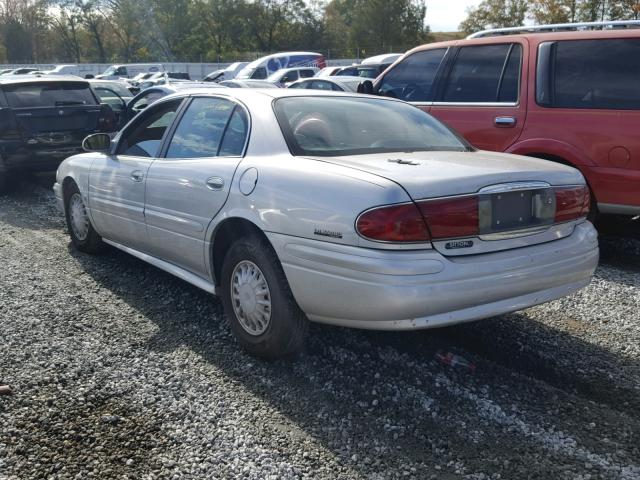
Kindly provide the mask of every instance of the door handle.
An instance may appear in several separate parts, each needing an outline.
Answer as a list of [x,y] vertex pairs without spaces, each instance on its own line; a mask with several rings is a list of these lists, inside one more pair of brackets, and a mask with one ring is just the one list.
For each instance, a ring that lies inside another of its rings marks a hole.
[[224,187],[225,182],[223,181],[225,180],[220,177],[211,177],[206,180],[206,186],[211,190],[217,191],[218,190],[222,190]]
[[506,117],[496,117],[494,121],[495,125],[498,127],[511,127],[515,126],[517,122],[516,118],[512,117],[504,116]]
[[142,182],[142,181],[144,177],[143,172],[140,170],[133,170],[130,175],[130,179],[135,182]]

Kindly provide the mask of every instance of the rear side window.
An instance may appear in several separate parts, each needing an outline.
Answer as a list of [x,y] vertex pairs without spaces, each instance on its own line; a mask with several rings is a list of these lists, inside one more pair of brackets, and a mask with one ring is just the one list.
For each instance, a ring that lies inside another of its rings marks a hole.
[[403,60],[384,76],[377,92],[382,95],[401,99],[407,101],[423,102],[433,100],[433,84],[437,72],[446,52],[446,49],[435,49],[414,53]]
[[300,78],[309,78],[314,77],[315,73],[315,71],[313,70],[302,70],[299,72]]
[[518,90],[520,71],[521,46],[517,44],[501,44],[497,45],[469,46],[461,48],[456,58],[444,90],[442,101],[455,103],[466,102],[478,103],[483,102],[502,102],[515,103],[518,99]]
[[596,109],[640,109],[640,89],[637,84],[640,78],[640,39],[616,39],[614,40],[587,40],[548,42],[540,46],[538,63],[537,100],[539,104],[550,107]]
[[49,83],[40,82],[31,84],[5,85],[4,90],[9,106],[15,108],[55,107],[81,105],[97,105],[97,101],[88,84],[78,83]]

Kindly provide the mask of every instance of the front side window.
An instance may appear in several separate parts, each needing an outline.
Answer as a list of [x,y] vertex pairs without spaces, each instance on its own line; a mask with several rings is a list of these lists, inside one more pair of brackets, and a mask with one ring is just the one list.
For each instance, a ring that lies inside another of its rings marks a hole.
[[52,107],[83,105],[96,105],[97,101],[90,88],[87,83],[75,83],[69,82],[52,83],[38,82],[31,84],[23,84],[5,85],[4,90],[9,106],[15,108]]
[[165,132],[172,123],[179,107],[182,102],[182,98],[171,101],[162,103],[149,108],[150,109],[141,114],[142,116],[124,132],[122,137],[118,143],[117,154],[144,157],[156,157],[158,153]]
[[[223,138],[227,131],[230,137],[234,135],[242,136],[241,141],[243,146],[246,128],[241,126],[243,120],[233,117],[237,104],[223,98],[194,98],[182,117],[168,148],[165,158],[197,158],[218,156],[219,152],[223,150]],[[230,139],[227,146],[225,146],[223,155],[229,155],[236,152],[236,142]]]
[[445,49],[436,49],[417,52],[405,58],[390,71],[383,78],[377,93],[382,95],[401,99],[407,101],[423,102],[433,100],[433,84],[438,70],[447,50]]
[[375,153],[419,151],[466,151],[469,147],[444,125],[426,113],[417,108],[407,104],[378,98],[336,97],[312,96],[314,97],[291,97],[281,98],[275,101],[274,108],[280,127],[292,153],[298,155],[331,156],[368,154]]
[[153,90],[143,95],[134,102],[130,107],[133,112],[137,113],[143,110],[158,99],[162,98],[168,94],[161,91],[157,91]]
[[561,41],[541,44],[540,51],[548,50],[547,60],[549,64],[543,65],[542,55],[539,56],[538,73],[543,69],[546,73],[547,79],[538,75],[537,90],[538,103],[547,106],[566,108],[607,109],[640,109],[640,90],[638,83],[640,76],[640,39],[615,39],[611,40],[599,39],[595,40]]
[[462,47],[457,56],[446,84],[442,101],[455,103],[460,102],[504,102],[515,103],[517,99],[520,67],[521,49],[520,45],[514,44],[500,44],[498,45],[489,45]]

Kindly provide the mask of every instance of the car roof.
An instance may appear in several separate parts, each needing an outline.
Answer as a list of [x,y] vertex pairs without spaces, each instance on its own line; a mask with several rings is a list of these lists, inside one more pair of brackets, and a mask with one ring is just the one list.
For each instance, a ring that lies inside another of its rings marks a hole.
[[72,82],[76,83],[80,82],[89,84],[87,80],[77,76],[69,75],[26,75],[0,76],[0,84],[5,85],[9,84],[30,83],[49,83],[54,82],[59,83],[68,82]]
[[[310,97],[314,96],[323,97],[331,96],[340,97],[349,97],[362,98],[363,95],[352,92],[339,92],[322,90],[300,89],[263,89],[257,88],[253,89],[233,88],[212,88],[209,92],[207,88],[200,88],[198,89],[185,89],[168,96],[167,98],[174,98],[193,95],[204,94],[211,94],[228,96],[250,104],[252,100],[265,99],[273,99],[291,97]],[[387,97],[367,96],[367,98],[383,101],[392,101],[406,103],[399,100]]]
[[416,52],[438,48],[487,44],[519,42],[527,40],[536,45],[542,42],[560,40],[578,40],[601,39],[632,38],[640,38],[640,29],[636,28],[630,28],[626,29],[589,30],[571,31],[541,32],[510,34],[498,34],[490,36],[484,36],[476,38],[454,40],[424,44],[414,48],[405,53],[402,58]]

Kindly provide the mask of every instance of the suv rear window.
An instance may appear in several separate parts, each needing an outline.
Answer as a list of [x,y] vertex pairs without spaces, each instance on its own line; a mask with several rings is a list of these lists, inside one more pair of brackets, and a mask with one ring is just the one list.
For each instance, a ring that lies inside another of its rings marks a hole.
[[53,107],[83,105],[98,105],[97,100],[90,89],[88,84],[82,83],[49,83],[37,82],[39,83],[25,84],[23,83],[3,86],[3,90],[7,99],[9,106],[15,108]]
[[517,44],[500,44],[498,45],[470,46],[461,48],[456,58],[447,82],[442,101],[455,103],[462,102],[504,102],[515,103],[518,99],[518,92],[521,51],[521,46]]
[[640,77],[640,39],[615,39],[613,40],[584,40],[549,42],[541,44],[539,52],[537,91],[537,102],[544,106],[566,108],[597,109],[640,109],[640,89],[637,82]]

